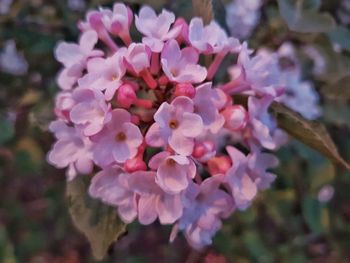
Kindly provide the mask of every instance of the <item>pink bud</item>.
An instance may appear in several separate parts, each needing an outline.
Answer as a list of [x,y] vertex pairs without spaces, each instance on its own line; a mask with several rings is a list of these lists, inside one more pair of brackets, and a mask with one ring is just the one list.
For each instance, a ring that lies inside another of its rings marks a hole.
[[174,24],[174,27],[178,26],[182,26],[180,33],[176,39],[179,44],[184,43],[182,42],[189,43],[188,36],[188,34],[189,30],[188,25],[185,19],[181,17],[179,18],[177,18]]
[[124,108],[130,108],[130,107],[135,101],[137,99],[136,94],[133,88],[130,84],[125,84],[120,87],[119,86],[117,98],[118,105]]
[[131,173],[138,171],[146,171],[147,169],[147,167],[145,163],[142,158],[136,157],[135,158],[127,160],[124,165],[124,168],[126,172]]
[[185,96],[191,98],[195,97],[196,91],[192,84],[188,83],[180,83],[176,85],[174,96],[175,95],[176,97],[181,96]]
[[230,169],[231,165],[231,161],[229,157],[227,156],[218,156],[220,157],[215,157],[209,160],[208,163],[208,169],[211,175],[224,174]]
[[236,131],[241,130],[245,127],[247,122],[248,116],[247,112],[243,106],[239,105],[234,105],[226,108],[222,113],[225,119],[225,126],[229,129],[233,131]]
[[169,83],[169,80],[167,76],[166,75],[162,75],[164,76],[159,77],[158,81],[159,85],[165,86],[166,85]]
[[199,159],[203,157],[205,155],[214,151],[215,151],[215,144],[211,141],[206,141],[202,142],[197,142],[194,148],[192,155],[195,158]]

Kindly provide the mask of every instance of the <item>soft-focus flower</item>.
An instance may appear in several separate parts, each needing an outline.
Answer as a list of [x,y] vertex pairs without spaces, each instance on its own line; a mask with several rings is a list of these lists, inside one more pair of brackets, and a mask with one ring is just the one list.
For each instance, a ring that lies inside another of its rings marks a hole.
[[262,1],[260,0],[232,0],[226,7],[226,22],[230,30],[232,36],[236,37],[240,39],[245,39],[249,37],[252,33],[259,21],[261,14],[260,7],[261,9]]
[[220,181],[217,177],[215,178],[209,178],[205,180],[199,185],[195,184],[191,184],[184,197],[184,204],[185,208],[183,214],[178,224],[178,228],[185,231],[185,237],[192,246],[199,249],[211,244],[213,235],[222,227],[221,219],[226,218],[231,214],[234,208],[231,197],[225,192],[219,189]]
[[23,54],[19,53],[16,48],[16,44],[14,40],[9,40],[4,43],[4,47],[3,49],[0,53],[0,71],[2,71],[9,74],[16,75],[23,75],[27,73],[28,69],[28,64]]
[[3,15],[7,14],[10,10],[10,8],[12,4],[13,0],[1,0],[0,3],[0,14]]
[[211,54],[212,53],[219,53],[223,51],[228,51],[237,50],[239,46],[239,41],[231,37],[228,37],[225,31],[219,26],[217,22],[213,21],[208,25],[204,26],[203,21],[201,18],[196,17],[191,20],[189,26],[189,40],[192,46],[194,46],[199,52]]
[[197,83],[201,82],[205,79],[207,74],[207,70],[203,67],[197,64],[199,56],[196,50],[190,47],[185,48],[181,50],[178,44],[175,40],[170,40],[167,42],[161,55],[161,62],[164,72],[168,78],[172,81],[182,83]]
[[203,127],[203,122],[200,116],[193,113],[194,108],[193,103],[189,98],[181,96],[176,98],[175,98],[171,104],[164,102],[159,108],[154,117],[155,123],[150,128],[146,136],[146,142],[150,145],[158,147],[169,143],[176,153],[186,156],[190,155],[192,153],[194,145],[194,138],[201,134]]
[[135,22],[136,28],[145,36],[141,39],[143,43],[150,47],[153,52],[159,53],[162,51],[164,44],[167,40],[176,38],[181,30],[181,26],[177,26],[170,29],[171,25],[175,22],[175,16],[173,13],[163,9],[161,13],[157,16],[154,10],[148,6],[143,6],[140,11],[138,16],[135,16]]

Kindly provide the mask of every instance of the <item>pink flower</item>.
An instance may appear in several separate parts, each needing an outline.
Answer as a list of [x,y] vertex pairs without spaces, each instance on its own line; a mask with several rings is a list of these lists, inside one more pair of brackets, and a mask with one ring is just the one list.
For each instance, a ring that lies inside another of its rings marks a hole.
[[195,108],[195,112],[201,117],[206,128],[210,129],[213,133],[217,133],[222,127],[225,121],[223,116],[220,115],[218,110],[216,106],[216,101],[221,99],[217,89],[212,89],[212,85],[211,81],[206,83],[202,84],[196,88],[196,93],[193,99],[194,104]]
[[88,58],[102,56],[103,52],[99,50],[95,50],[94,47],[98,40],[96,32],[90,30],[83,33],[80,39],[79,44],[63,42],[59,43],[55,51],[55,55],[56,59],[64,65],[66,69],[62,71],[59,77],[59,82],[60,86],[64,89],[70,89],[77,79],[81,76],[82,72],[86,65]]
[[132,43],[128,48],[126,53],[125,55],[125,59],[128,64],[136,74],[138,74],[145,69],[149,67],[150,67],[150,51],[148,51],[146,45],[140,43],[134,44],[136,43]]
[[197,64],[199,56],[196,50],[190,47],[185,48],[181,50],[176,40],[170,39],[166,44],[161,54],[161,62],[163,70],[167,77],[172,81],[180,83],[198,83],[203,81],[207,77],[207,72],[205,68]]
[[109,9],[101,9],[102,14],[102,21],[107,30],[111,33],[118,36],[123,40],[126,45],[130,45],[131,41],[129,29],[133,20],[133,14],[130,8],[125,5],[122,3],[116,3],[113,7],[113,12]]
[[108,204],[113,206],[118,207],[118,213],[122,220],[126,223],[131,223],[137,216],[137,208],[136,195],[131,187],[130,189],[130,184],[129,180],[131,175],[125,172],[118,166],[110,166],[96,174],[92,179],[90,185],[89,189],[89,193],[91,197],[99,199]]
[[268,112],[268,108],[273,101],[273,97],[267,96],[260,99],[249,96],[248,103],[249,123],[251,127],[251,132],[253,137],[264,147],[271,150],[276,149],[286,142],[287,138],[285,134],[277,128],[276,122]]
[[49,153],[47,158],[50,163],[58,168],[63,168],[68,167],[67,173],[67,179],[70,181],[74,179],[78,173],[84,174],[88,174],[92,172],[93,167],[92,154],[92,143],[87,137],[83,136],[80,130],[74,127],[70,127],[63,121],[58,120],[51,123],[49,127],[50,131],[54,133],[56,138],[58,139]]
[[250,176],[248,172],[247,161],[247,157],[237,149],[229,145],[226,149],[229,154],[233,164],[231,168],[227,171],[226,175],[226,179],[229,185],[235,202],[235,206],[239,209],[243,210],[247,208],[251,203],[257,193],[257,185]]
[[131,117],[130,113],[123,109],[114,109],[112,112],[112,116],[111,121],[106,124],[101,132],[95,135],[92,139],[95,143],[93,151],[94,155],[94,159],[98,165],[104,167],[114,162],[123,163],[127,160],[133,158],[137,153],[138,148],[142,143],[143,137],[139,129],[135,124],[131,123]]
[[55,113],[60,119],[68,122],[70,119],[69,115],[71,110],[75,104],[75,102],[72,96],[72,93],[70,92],[62,92],[58,93],[55,99],[55,106],[54,111]]
[[232,131],[239,131],[245,128],[246,125],[248,120],[248,114],[244,107],[240,105],[233,105],[228,107],[222,112],[222,114],[225,119],[225,127]]
[[177,194],[184,190],[188,187],[190,181],[195,177],[196,173],[196,167],[193,161],[185,156],[177,155],[172,155],[168,152],[161,152],[152,157],[149,163],[149,165],[152,169],[157,170],[156,183],[166,192],[170,194]]
[[232,37],[228,37],[225,31],[218,25],[216,21],[211,21],[209,25],[204,26],[202,18],[195,17],[190,21],[189,28],[189,40],[192,46],[196,48],[200,52],[209,54],[216,53],[231,51],[238,51],[240,44],[238,40]]
[[199,249],[212,243],[212,238],[217,231],[221,228],[221,218],[227,218],[234,210],[232,198],[225,191],[218,189],[222,180],[218,177],[212,177],[205,180],[199,185],[192,183],[186,192],[183,201],[185,209],[184,210],[183,215],[180,219],[178,225],[179,230],[184,230],[186,238],[192,247]]
[[111,100],[113,97],[116,91],[122,84],[121,78],[125,75],[126,69],[123,60],[126,49],[122,48],[115,52],[112,56],[105,59],[101,58],[95,58],[90,60],[87,65],[88,73],[82,78],[78,80],[79,86],[81,87],[94,89],[98,90],[105,91],[106,100]]
[[154,118],[156,122],[151,126],[146,135],[146,142],[150,145],[156,147],[163,146],[168,143],[176,153],[186,156],[190,155],[192,153],[194,145],[194,138],[198,136],[203,130],[203,123],[201,117],[198,115],[193,113],[194,108],[193,103],[189,98],[182,96],[175,98],[171,104],[165,102],[161,105],[156,113],[155,112]]
[[104,124],[108,122],[111,118],[110,109],[110,105],[107,105],[105,101],[104,96],[100,91],[80,88],[74,91],[72,96],[76,104],[71,110],[70,114],[70,118],[73,123],[82,126],[83,132],[85,136],[90,136],[95,134],[102,130]]
[[276,54],[271,54],[261,53],[251,58],[250,56],[251,52],[247,47],[246,43],[244,43],[238,57],[238,65],[241,66],[244,75],[245,81],[256,94],[261,95],[269,95],[275,97],[280,96],[284,90],[282,82],[280,77],[281,73],[279,69],[278,63],[278,59]]
[[171,29],[170,28],[174,22],[175,18],[174,14],[164,9],[163,9],[161,14],[157,16],[155,12],[151,7],[147,6],[143,6],[140,11],[138,16],[135,16],[135,23],[136,27],[145,37],[142,38],[142,42],[148,46],[152,51],[158,53],[162,51],[165,41],[176,38],[179,34],[181,30],[182,26],[177,26]]
[[180,218],[182,214],[183,208],[180,195],[172,195],[165,192],[156,184],[155,179],[155,172],[144,172],[140,171],[132,174],[129,179],[129,184],[135,192],[139,195],[138,208],[138,218],[140,223],[146,225],[150,224],[155,221],[158,217],[161,224],[171,224]]

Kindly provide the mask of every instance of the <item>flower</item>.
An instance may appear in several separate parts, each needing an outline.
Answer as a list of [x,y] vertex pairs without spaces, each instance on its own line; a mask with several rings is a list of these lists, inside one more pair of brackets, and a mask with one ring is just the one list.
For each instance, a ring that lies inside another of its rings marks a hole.
[[175,20],[175,16],[173,13],[163,9],[161,14],[157,16],[153,9],[148,6],[143,6],[140,10],[139,15],[135,17],[135,23],[136,27],[144,36],[141,41],[148,46],[149,46],[152,52],[160,53],[164,46],[164,44],[167,40],[176,38],[180,32],[182,27],[181,26],[177,26],[170,29]]
[[79,86],[85,88],[89,88],[98,90],[105,91],[106,100],[111,100],[113,97],[116,91],[122,84],[121,80],[127,70],[123,62],[124,56],[126,50],[122,48],[115,52],[112,56],[105,59],[101,58],[96,58],[92,59],[88,62],[87,67],[88,73],[78,80]]
[[123,109],[114,109],[111,113],[111,119],[103,128],[99,133],[93,136],[92,140],[95,142],[93,151],[95,162],[103,167],[112,164],[113,162],[122,163],[134,157],[137,153],[138,147],[143,143],[143,137],[139,129],[135,124],[131,123],[131,117],[130,113]]
[[223,51],[230,51],[237,50],[240,45],[238,40],[232,37],[228,37],[225,31],[219,26],[217,22],[211,21],[208,25],[204,26],[202,18],[195,17],[190,21],[189,28],[189,40],[192,46],[196,48],[199,52],[204,53],[212,54],[213,53],[217,54]]
[[149,163],[149,165],[152,169],[157,170],[156,179],[156,183],[166,192],[170,194],[177,194],[186,189],[191,181],[196,175],[196,167],[192,160],[184,156],[178,155],[172,155],[168,152],[162,152],[153,156]]
[[48,161],[54,165],[58,168],[62,168],[69,167],[67,171],[67,176],[69,181],[73,180],[76,177],[77,173],[86,174],[91,173],[93,168],[92,151],[92,143],[87,137],[83,136],[81,132],[78,128],[72,127],[67,126],[67,124],[60,120],[58,120],[51,123],[49,127],[50,131],[54,133],[56,138],[58,139],[51,150],[48,155]]
[[189,98],[182,96],[175,98],[171,104],[164,102],[159,108],[154,117],[155,123],[151,126],[146,135],[146,142],[152,146],[162,146],[168,143],[173,148],[175,152],[181,155],[187,156],[192,153],[194,145],[194,138],[198,136],[203,131],[203,122],[200,116],[193,113],[194,108],[193,103]]
[[203,67],[197,64],[198,60],[198,54],[196,50],[190,47],[185,48],[181,50],[178,44],[175,40],[169,40],[166,44],[161,54],[161,62],[164,72],[168,78],[172,81],[182,83],[197,83],[201,82],[205,79],[207,74],[207,70]]
[[83,130],[84,135],[89,136],[93,135],[101,131],[105,123],[109,122],[111,118],[110,109],[110,105],[107,104],[104,99],[104,95],[100,91],[88,89],[81,88],[75,90],[72,95],[73,100],[74,99],[75,103],[70,112],[70,119],[73,123],[81,126]]
[[113,206],[118,207],[118,213],[123,221],[126,223],[131,223],[137,216],[137,204],[136,195],[131,187],[130,189],[130,184],[129,180],[130,174],[126,173],[118,166],[110,166],[101,171],[94,176],[91,181],[89,188],[89,193],[91,197],[100,199],[104,202],[108,204]]

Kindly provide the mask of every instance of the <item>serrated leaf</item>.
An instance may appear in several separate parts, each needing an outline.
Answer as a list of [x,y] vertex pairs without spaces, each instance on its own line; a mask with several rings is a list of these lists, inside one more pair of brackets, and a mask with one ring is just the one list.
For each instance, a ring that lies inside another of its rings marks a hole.
[[331,83],[330,83],[322,88],[322,93],[324,93],[328,98],[333,99],[350,100],[350,75],[348,75],[340,78]]
[[203,20],[204,24],[208,24],[214,17],[212,0],[192,0],[192,3],[194,16],[201,17]]
[[67,183],[66,195],[67,195],[69,210],[72,220],[77,229],[85,235],[89,241],[94,257],[98,260],[102,260],[104,257],[110,245],[118,239],[125,231],[125,225],[117,216],[116,209],[107,206],[98,201],[91,199],[87,193],[87,185],[81,177],[78,177],[72,181]]
[[333,18],[330,14],[326,13],[320,13],[317,11],[320,4],[316,1],[307,4],[302,0],[278,0],[279,9],[282,17],[287,24],[290,30],[303,33],[314,33],[329,32],[334,28],[336,24]]
[[301,115],[278,103],[274,102],[271,107],[277,119],[278,125],[281,129],[285,130],[288,134],[295,138],[319,152],[334,162],[339,164],[350,171],[350,166],[340,155],[337,148],[324,125],[320,123],[315,121],[311,121],[304,119]]

